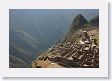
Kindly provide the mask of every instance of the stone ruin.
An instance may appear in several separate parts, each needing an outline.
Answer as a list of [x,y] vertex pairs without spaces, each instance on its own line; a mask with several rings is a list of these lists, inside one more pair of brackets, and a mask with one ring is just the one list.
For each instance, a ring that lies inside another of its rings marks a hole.
[[41,61],[43,58],[44,62],[46,59],[50,60],[50,61],[58,64],[65,67],[71,68],[75,67],[73,68],[98,68],[99,66],[99,50],[97,42],[96,44],[96,39],[92,39],[88,34],[87,31],[84,31],[80,30],[80,31],[82,35],[82,37],[77,44],[76,41],[74,44],[74,42],[72,43],[71,41],[65,44],[60,44],[62,43],[52,46],[54,47],[48,48],[50,49],[46,52],[47,56],[47,57],[42,58]]

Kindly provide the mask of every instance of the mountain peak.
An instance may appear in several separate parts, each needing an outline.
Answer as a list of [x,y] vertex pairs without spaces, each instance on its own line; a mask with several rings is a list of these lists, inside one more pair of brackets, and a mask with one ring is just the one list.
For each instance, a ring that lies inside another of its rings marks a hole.
[[88,22],[94,26],[100,27],[99,26],[99,15],[98,15],[94,17],[89,21],[91,22]]
[[89,22],[84,18],[85,17],[80,14],[78,14],[73,21],[71,27],[71,31],[79,29],[81,26]]

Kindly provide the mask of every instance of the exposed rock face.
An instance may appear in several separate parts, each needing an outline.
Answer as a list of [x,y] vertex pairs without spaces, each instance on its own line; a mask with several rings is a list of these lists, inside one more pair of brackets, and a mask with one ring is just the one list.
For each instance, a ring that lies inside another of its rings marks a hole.
[[95,16],[95,17],[91,19],[89,23],[93,25],[94,26],[99,27],[99,15]]
[[73,31],[81,28],[81,26],[89,22],[80,14],[78,15],[77,15],[73,21],[73,23],[72,23],[70,31]]
[[[95,24],[93,25],[90,24],[93,22],[89,23],[88,23],[86,19],[81,15],[78,15],[73,21],[71,28],[71,30],[69,32],[71,33],[69,37],[68,35],[69,38],[65,38],[69,40],[62,42],[61,42],[55,45],[50,48],[45,52],[38,57],[37,60],[34,61],[35,63],[31,64],[31,68],[32,66],[33,68],[39,65],[41,66],[41,62],[40,64],[39,61],[44,61],[46,65],[50,65],[49,66],[53,64],[51,63],[54,63],[59,64],[55,66],[55,68],[62,66],[62,67],[73,68],[98,68],[99,66],[99,44],[98,46],[99,33],[98,28],[95,26],[93,26],[100,23],[98,21],[97,23],[97,18],[95,21],[94,17],[93,20]],[[35,64],[36,63],[36,66],[34,66]],[[47,64],[46,63],[47,61]],[[43,68],[43,65],[42,66]]]

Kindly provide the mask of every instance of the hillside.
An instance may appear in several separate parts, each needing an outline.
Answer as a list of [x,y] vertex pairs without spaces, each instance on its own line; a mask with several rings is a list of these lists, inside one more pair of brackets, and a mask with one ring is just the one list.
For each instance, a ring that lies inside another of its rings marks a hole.
[[[40,48],[41,45],[40,44],[38,41],[26,32],[24,31],[19,27],[12,25],[10,25],[10,29],[9,38],[10,36],[9,40],[10,38],[9,43],[9,51],[10,49],[9,54],[10,52],[9,60],[10,58],[9,63],[10,61],[10,66],[8,67],[26,67],[28,63],[29,64],[30,63],[32,59],[34,59],[34,57],[32,57],[32,54],[34,54],[34,56],[35,56],[39,49],[37,48]],[[19,63],[16,63],[17,62]]]
[[54,45],[45,52],[44,52],[39,56],[38,56],[36,60],[33,61],[29,67],[34,68],[65,68],[98,68],[99,66],[99,21],[99,17],[97,16],[93,18],[89,21],[89,22],[80,14],[76,16],[71,25],[70,30],[66,35],[62,42],[58,43]]

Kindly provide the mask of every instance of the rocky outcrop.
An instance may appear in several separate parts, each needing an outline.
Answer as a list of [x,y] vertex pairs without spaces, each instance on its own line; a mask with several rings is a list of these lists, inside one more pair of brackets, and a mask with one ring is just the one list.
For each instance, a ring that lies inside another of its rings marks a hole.
[[73,31],[81,28],[84,24],[88,23],[88,21],[84,18],[85,17],[80,14],[76,16],[72,23],[71,27],[70,32],[74,32]]

